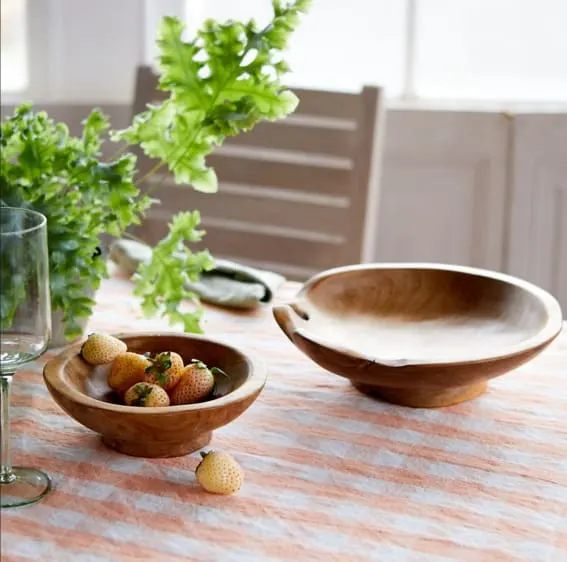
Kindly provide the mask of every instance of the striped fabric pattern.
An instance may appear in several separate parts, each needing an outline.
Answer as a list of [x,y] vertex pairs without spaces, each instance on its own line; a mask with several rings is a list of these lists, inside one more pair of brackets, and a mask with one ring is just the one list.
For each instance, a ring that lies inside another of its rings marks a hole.
[[[51,474],[56,489],[38,505],[1,513],[1,551],[3,562],[34,560],[61,562],[152,561],[218,561],[229,562],[306,561],[343,562],[396,561],[503,561],[563,562],[567,560],[567,328],[548,350],[528,365],[491,383],[489,393],[471,402],[440,410],[413,410],[378,402],[357,393],[347,382],[320,369],[297,351],[278,330],[268,307],[253,313],[236,313],[209,307],[205,319],[206,332],[261,355],[269,363],[269,382],[257,402],[232,424],[215,432],[211,447],[231,452],[245,468],[246,480],[239,494],[222,498],[202,492],[192,474],[200,456],[196,453],[182,458],[149,460],[123,456],[104,447],[97,436],[64,414],[50,397],[42,382],[41,369],[53,351],[15,377],[12,400],[12,447],[14,464],[40,467]],[[113,331],[170,329],[164,321],[143,319],[128,280],[113,278],[103,283],[89,330]],[[298,285],[286,284],[277,299],[286,300],[294,294]]]

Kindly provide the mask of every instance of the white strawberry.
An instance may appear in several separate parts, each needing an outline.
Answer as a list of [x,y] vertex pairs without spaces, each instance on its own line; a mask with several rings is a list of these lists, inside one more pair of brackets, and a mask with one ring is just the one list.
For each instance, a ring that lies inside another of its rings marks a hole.
[[212,393],[215,383],[214,375],[205,364],[197,360],[193,360],[190,364],[185,367],[179,381],[170,394],[172,405],[190,404],[198,402],[205,399]]
[[236,493],[242,486],[244,479],[244,471],[234,458],[227,453],[222,452],[210,451],[210,452],[201,452],[202,460],[195,470],[196,478],[198,482],[207,492],[216,494],[227,495]]

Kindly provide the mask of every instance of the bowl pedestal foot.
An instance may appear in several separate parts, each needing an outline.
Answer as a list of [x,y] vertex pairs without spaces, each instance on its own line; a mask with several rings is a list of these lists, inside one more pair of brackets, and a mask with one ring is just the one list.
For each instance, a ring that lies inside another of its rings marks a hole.
[[200,449],[209,444],[212,438],[212,432],[208,431],[200,434],[182,443],[175,443],[175,444],[159,441],[148,441],[144,440],[136,441],[129,441],[118,439],[108,436],[102,436],[103,443],[110,448],[115,450],[120,453],[131,456],[150,458],[163,458],[184,456]]
[[393,404],[410,407],[419,408],[433,408],[444,407],[453,405],[476,398],[485,392],[487,388],[487,382],[483,381],[475,384],[456,387],[440,388],[429,388],[415,389],[382,387],[357,383],[352,383],[355,388],[368,395],[384,400]]

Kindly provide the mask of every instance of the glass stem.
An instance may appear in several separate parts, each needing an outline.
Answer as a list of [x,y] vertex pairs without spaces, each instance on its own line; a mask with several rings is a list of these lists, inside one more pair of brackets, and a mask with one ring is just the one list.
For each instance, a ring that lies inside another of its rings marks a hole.
[[13,374],[0,374],[0,410],[1,414],[0,437],[0,484],[7,484],[13,482],[16,477],[12,469],[10,458],[10,418],[9,413],[11,386]]

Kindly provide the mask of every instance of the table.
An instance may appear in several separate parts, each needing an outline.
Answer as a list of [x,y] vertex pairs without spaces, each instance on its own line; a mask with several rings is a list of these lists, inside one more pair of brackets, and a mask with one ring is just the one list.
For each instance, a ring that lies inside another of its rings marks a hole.
[[[203,325],[208,333],[260,354],[269,362],[269,382],[257,402],[235,422],[215,432],[211,446],[232,453],[246,470],[246,483],[236,496],[222,497],[207,494],[196,485],[193,472],[200,455],[153,460],[126,457],[104,447],[97,436],[65,415],[50,398],[41,379],[42,366],[52,353],[15,377],[12,404],[13,428],[13,462],[43,468],[53,477],[55,489],[45,500],[33,506],[2,513],[2,561],[40,560],[49,562],[160,561],[200,560],[229,562],[284,561],[513,561],[556,562],[567,560],[567,329],[536,361],[491,383],[489,393],[471,402],[440,410],[416,410],[392,406],[361,395],[342,379],[323,371],[298,352],[278,329],[267,306],[256,312],[239,313],[208,307]],[[164,321],[143,319],[129,281],[115,278],[103,282],[89,330],[117,331],[168,328]],[[287,283],[277,296],[277,301],[289,299],[299,286]]]

